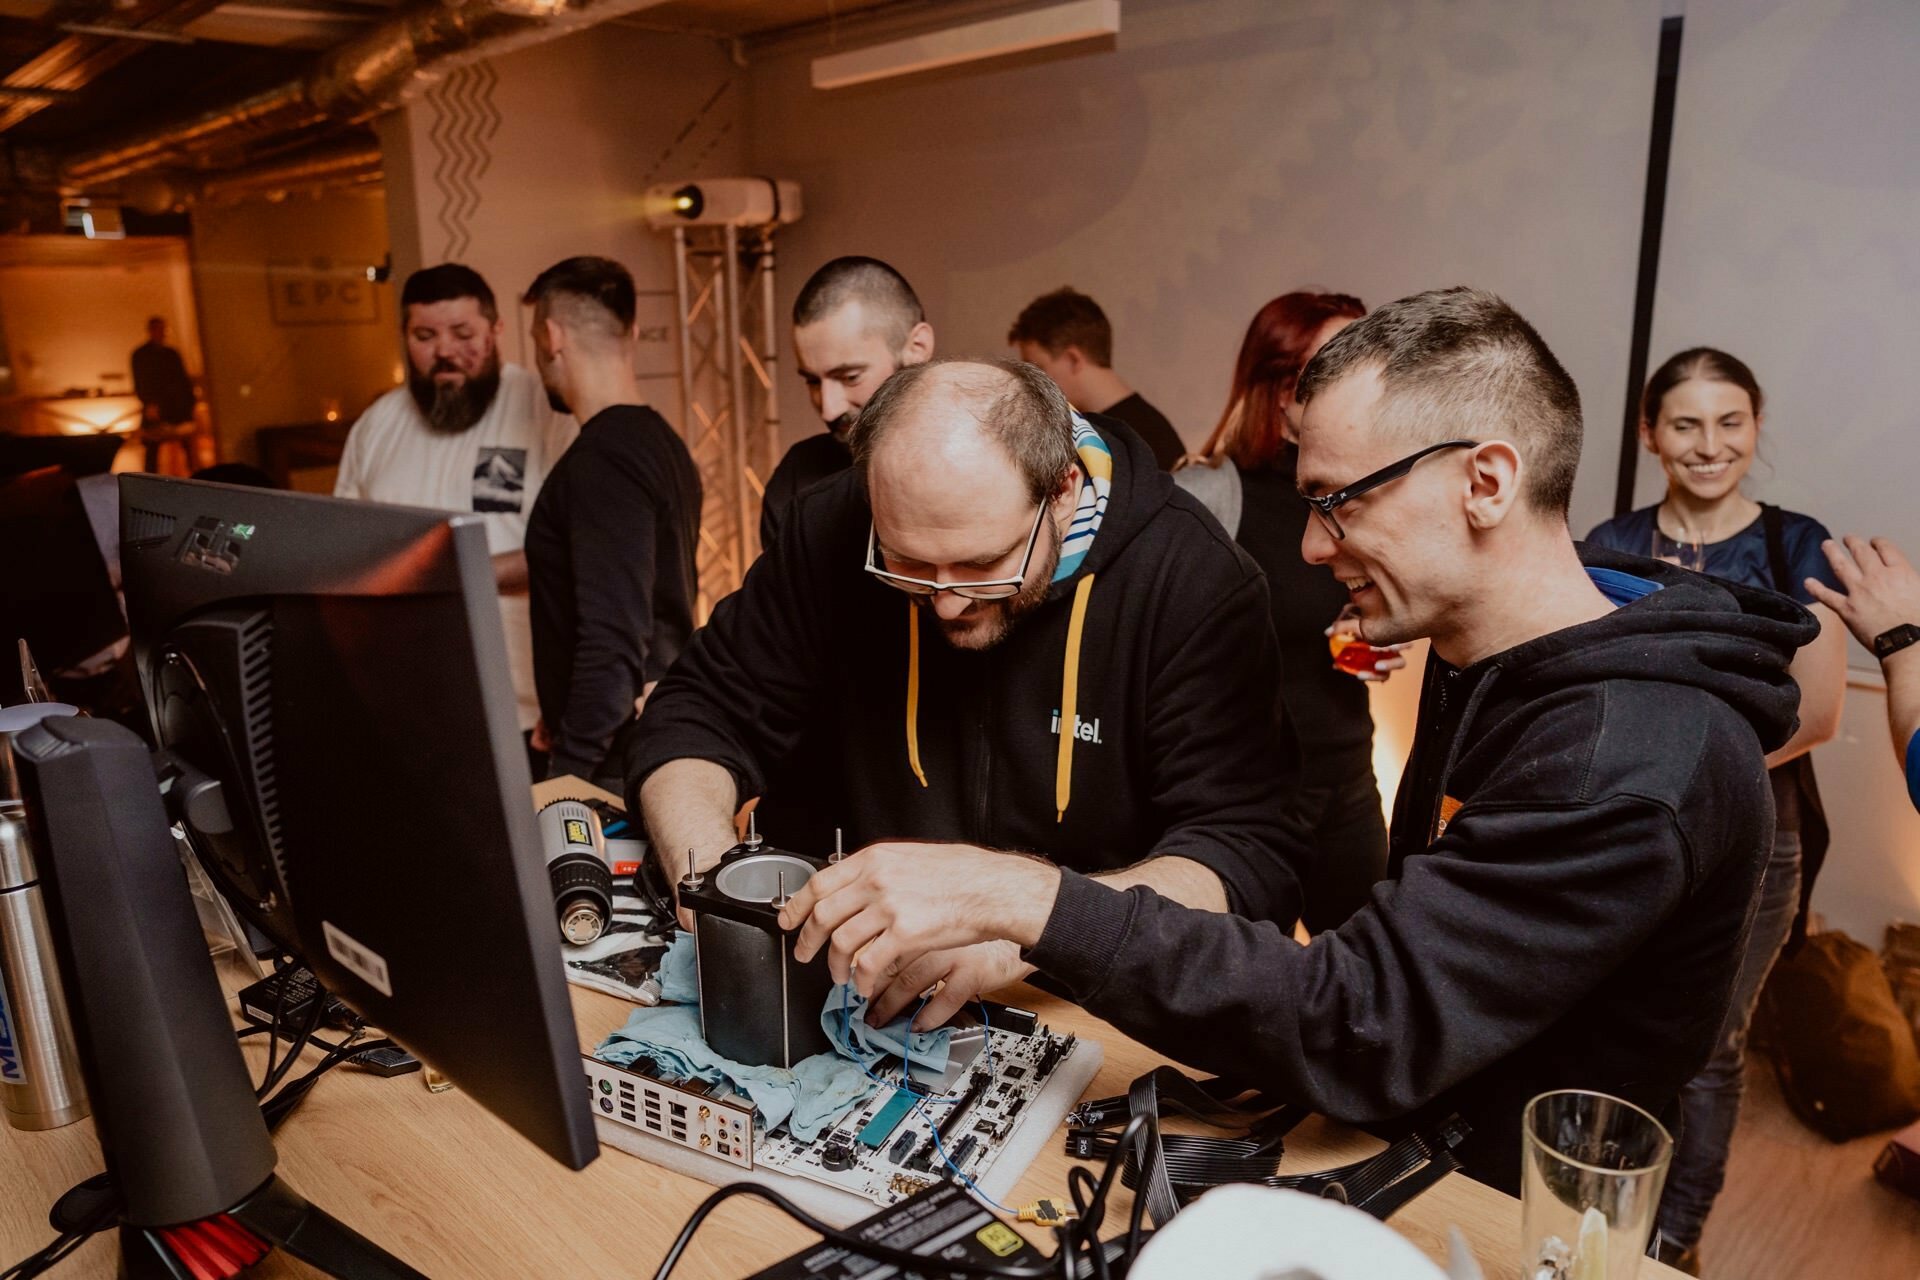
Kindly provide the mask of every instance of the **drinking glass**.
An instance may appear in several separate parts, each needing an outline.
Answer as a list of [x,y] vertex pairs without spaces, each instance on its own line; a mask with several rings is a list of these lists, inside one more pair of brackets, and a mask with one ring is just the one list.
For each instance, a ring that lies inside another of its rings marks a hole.
[[1698,533],[1682,527],[1677,537],[1670,537],[1660,526],[1656,519],[1651,538],[1651,557],[1696,572],[1704,572],[1706,559],[1704,542]]
[[1654,1116],[1632,1104],[1595,1091],[1567,1090],[1542,1094],[1528,1102],[1522,1118],[1522,1280],[1634,1280],[1645,1252],[1673,1150],[1672,1138]]
[[1366,643],[1359,635],[1359,610],[1351,604],[1342,609],[1329,632],[1329,650],[1336,666],[1351,675],[1362,677],[1376,676],[1375,664],[1382,660],[1398,656],[1394,650],[1376,648]]

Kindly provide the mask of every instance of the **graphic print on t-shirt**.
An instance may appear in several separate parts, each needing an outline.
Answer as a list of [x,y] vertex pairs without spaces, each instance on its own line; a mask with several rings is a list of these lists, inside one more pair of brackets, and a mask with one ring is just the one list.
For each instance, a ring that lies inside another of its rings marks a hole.
[[472,483],[472,510],[476,512],[520,512],[523,506],[527,461],[527,449],[493,446],[479,447]]

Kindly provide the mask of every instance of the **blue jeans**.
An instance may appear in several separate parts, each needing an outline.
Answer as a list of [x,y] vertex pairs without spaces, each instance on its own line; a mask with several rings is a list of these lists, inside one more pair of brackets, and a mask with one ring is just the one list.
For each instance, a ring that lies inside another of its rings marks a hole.
[[1799,906],[1801,841],[1798,832],[1779,832],[1758,893],[1758,902],[1719,1042],[1706,1067],[1681,1090],[1682,1126],[1656,1221],[1663,1240],[1681,1248],[1697,1246],[1710,1210],[1723,1185],[1727,1160],[1744,1092],[1745,1049],[1749,1025],[1763,984],[1789,935]]

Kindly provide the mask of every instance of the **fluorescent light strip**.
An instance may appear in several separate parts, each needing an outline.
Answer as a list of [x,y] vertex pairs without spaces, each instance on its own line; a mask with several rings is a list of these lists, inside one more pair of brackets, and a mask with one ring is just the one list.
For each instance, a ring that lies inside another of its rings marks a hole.
[[812,84],[815,89],[836,89],[991,58],[995,58],[1078,41],[1117,34],[1120,27],[1120,0],[1071,0],[1044,8],[942,29],[920,35],[814,59],[811,65]]

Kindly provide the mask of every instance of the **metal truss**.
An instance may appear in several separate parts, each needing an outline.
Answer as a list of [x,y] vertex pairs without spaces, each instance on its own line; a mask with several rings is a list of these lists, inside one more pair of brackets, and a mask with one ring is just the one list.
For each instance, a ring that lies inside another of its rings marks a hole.
[[737,588],[758,550],[759,513],[766,483],[779,457],[780,431],[774,375],[777,357],[772,228],[688,225],[673,227],[679,324],[682,430],[705,489],[698,557],[697,621],[704,624],[714,602]]

